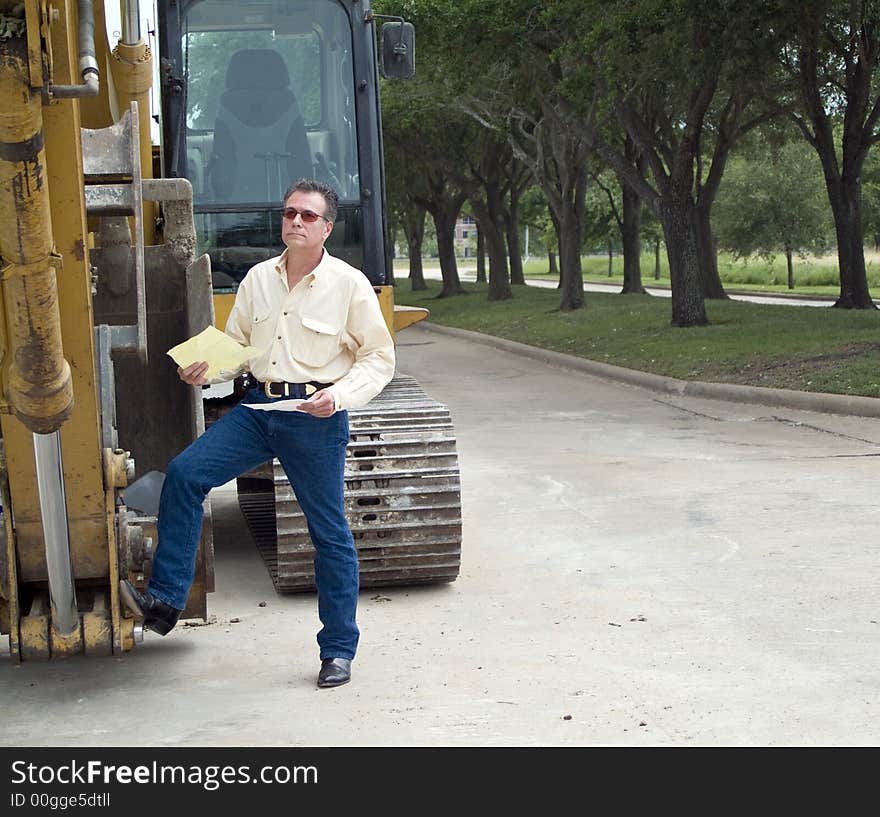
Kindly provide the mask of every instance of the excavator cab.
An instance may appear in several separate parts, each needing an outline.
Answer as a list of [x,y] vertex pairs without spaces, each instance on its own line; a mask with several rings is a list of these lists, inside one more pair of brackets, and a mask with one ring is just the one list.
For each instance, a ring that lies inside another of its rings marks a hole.
[[387,285],[381,148],[378,137],[378,103],[372,28],[343,3],[313,0],[279,3],[221,0],[185,0],[160,8],[159,27],[163,70],[163,174],[188,178],[193,186],[195,222],[200,251],[210,255],[217,299],[217,323],[222,330],[237,285],[253,264],[280,251],[281,207],[286,188],[299,177],[315,178],[334,186],[340,199],[338,218],[327,246],[330,252],[364,271],[375,285]]

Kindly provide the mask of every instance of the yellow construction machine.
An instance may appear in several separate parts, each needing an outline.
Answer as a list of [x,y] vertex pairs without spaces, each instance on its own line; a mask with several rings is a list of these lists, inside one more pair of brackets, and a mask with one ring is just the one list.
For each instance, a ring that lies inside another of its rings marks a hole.
[[[386,233],[378,77],[407,77],[413,70],[414,42],[410,25],[394,17],[380,26],[366,0],[163,0],[145,11],[133,0],[106,9],[102,0],[0,0],[0,496],[0,633],[7,635],[12,660],[118,655],[135,647],[143,632],[121,607],[117,589],[120,576],[145,584],[157,542],[156,502],[164,468],[236,396],[182,386],[166,351],[212,323],[222,328],[239,282],[253,263],[280,252],[280,199],[291,180],[308,175],[335,185],[341,206],[328,249],[362,269],[373,283],[390,327],[395,332],[425,314],[394,308]],[[400,373],[366,409],[352,412],[345,500],[360,559],[362,587],[452,581],[458,576],[461,538],[460,494],[454,432],[448,409],[425,395],[414,378]],[[239,478],[240,505],[279,592],[313,590],[313,551],[297,500],[276,462]],[[196,576],[183,618],[205,617],[214,574],[210,498],[207,502]]]

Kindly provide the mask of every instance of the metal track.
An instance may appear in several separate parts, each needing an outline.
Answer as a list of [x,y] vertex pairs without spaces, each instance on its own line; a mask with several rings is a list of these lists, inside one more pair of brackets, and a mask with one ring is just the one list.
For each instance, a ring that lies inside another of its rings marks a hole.
[[[345,506],[358,554],[361,587],[453,582],[459,573],[461,541],[460,479],[454,431],[448,408],[430,399],[411,376],[398,374],[366,408],[349,412],[350,434],[345,473]],[[277,459],[268,467],[252,472],[246,476],[266,478],[266,491],[239,491],[239,504],[278,592],[296,592],[314,590],[314,551],[303,512]]]

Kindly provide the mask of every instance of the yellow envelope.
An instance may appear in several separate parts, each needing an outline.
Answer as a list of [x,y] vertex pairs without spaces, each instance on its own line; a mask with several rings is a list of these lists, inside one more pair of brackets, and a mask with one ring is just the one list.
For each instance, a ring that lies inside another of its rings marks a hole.
[[181,368],[202,360],[210,365],[204,377],[210,380],[219,375],[221,371],[237,372],[244,363],[262,354],[262,349],[250,346],[243,346],[213,326],[208,326],[206,329],[186,341],[171,348],[167,353]]

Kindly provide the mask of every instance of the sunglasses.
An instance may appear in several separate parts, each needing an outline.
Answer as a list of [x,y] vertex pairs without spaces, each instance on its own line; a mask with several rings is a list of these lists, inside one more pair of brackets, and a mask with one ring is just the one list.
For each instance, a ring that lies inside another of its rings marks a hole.
[[327,221],[326,217],[314,212],[310,210],[299,210],[293,207],[285,207],[281,212],[284,218],[290,220],[294,220],[298,214],[304,223],[313,223],[320,219]]

